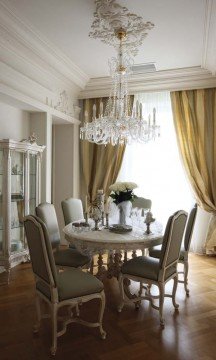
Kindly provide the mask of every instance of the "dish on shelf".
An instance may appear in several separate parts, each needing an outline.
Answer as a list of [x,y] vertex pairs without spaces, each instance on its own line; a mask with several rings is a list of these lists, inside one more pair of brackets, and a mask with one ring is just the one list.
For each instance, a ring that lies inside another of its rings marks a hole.
[[126,233],[132,231],[132,226],[128,225],[114,224],[110,226],[109,229],[112,232],[121,234]]

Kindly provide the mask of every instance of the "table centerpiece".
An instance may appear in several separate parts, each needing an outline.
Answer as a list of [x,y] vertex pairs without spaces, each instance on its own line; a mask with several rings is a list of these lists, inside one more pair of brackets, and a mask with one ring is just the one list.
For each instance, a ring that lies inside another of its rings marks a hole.
[[133,191],[136,187],[137,189],[137,184],[133,182],[117,182],[108,187],[111,192],[110,196],[113,200],[113,201],[119,209],[119,224],[124,225],[126,225],[126,218],[130,216],[132,207],[132,203],[135,198],[137,198]]

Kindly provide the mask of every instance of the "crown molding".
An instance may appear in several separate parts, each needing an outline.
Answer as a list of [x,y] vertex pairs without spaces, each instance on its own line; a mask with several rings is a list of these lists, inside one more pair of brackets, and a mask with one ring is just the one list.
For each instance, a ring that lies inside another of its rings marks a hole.
[[75,117],[71,116],[39,101],[8,86],[2,83],[0,86],[0,101],[2,101],[18,108],[31,112],[46,112],[50,114],[54,120],[55,123],[64,124],[72,124],[79,125],[80,121],[78,120],[80,109],[78,106],[75,106]]
[[60,80],[67,83],[68,87],[72,83],[80,87],[81,89],[85,87],[86,83],[90,78],[64,54],[54,45],[50,42],[28,23],[17,16],[13,9],[8,7],[3,0],[0,0],[0,15],[1,45],[5,47],[13,48],[13,53],[17,52],[20,57],[20,50],[22,47],[22,57],[32,66],[41,69],[41,72],[45,70]]
[[216,40],[215,42],[216,36],[216,0],[206,0],[206,9],[205,13],[204,32],[203,47],[202,62],[202,67],[208,69],[212,72],[213,75],[216,75]]
[[[200,67],[188,67],[190,68],[185,68],[144,73],[132,74],[128,82],[129,93],[134,94],[140,92],[165,91],[163,90],[172,91],[191,89],[214,87],[216,86],[216,76],[212,75],[211,71],[204,69]],[[110,77],[102,77],[98,78],[91,78],[87,84],[85,89],[79,93],[79,99],[102,97],[109,96],[110,91],[112,82]]]

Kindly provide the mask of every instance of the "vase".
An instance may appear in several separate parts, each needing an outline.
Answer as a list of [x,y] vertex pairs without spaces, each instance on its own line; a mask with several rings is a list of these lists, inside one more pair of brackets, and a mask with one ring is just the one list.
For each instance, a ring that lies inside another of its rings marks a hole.
[[132,205],[131,201],[124,201],[118,204],[119,212],[119,224],[124,225],[128,224],[127,223],[127,218],[129,218],[131,213]]

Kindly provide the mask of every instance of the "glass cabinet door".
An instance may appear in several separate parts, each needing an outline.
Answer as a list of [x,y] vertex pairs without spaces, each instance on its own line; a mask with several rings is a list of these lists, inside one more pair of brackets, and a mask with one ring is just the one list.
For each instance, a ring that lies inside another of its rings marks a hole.
[[29,200],[29,214],[33,215],[35,214],[36,200],[36,189],[37,171],[37,156],[34,154],[30,154],[29,159]]
[[3,249],[3,150],[0,150],[0,254],[2,253]]
[[23,220],[25,215],[24,188],[24,173],[25,169],[24,164],[25,164],[24,159],[24,153],[15,151],[12,151],[11,154],[11,252],[18,252],[24,249],[24,231]]

